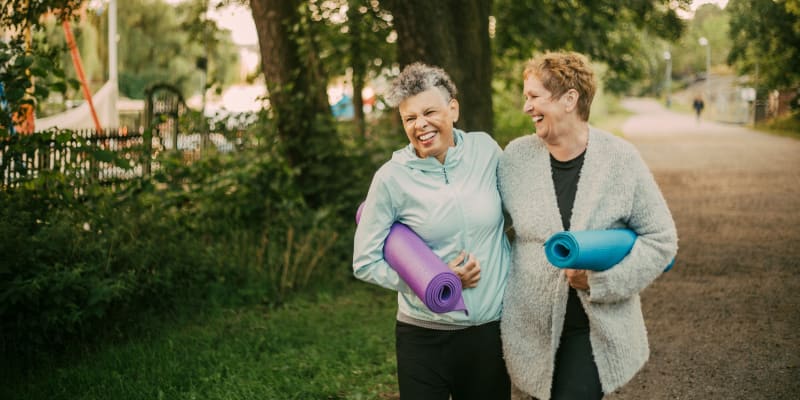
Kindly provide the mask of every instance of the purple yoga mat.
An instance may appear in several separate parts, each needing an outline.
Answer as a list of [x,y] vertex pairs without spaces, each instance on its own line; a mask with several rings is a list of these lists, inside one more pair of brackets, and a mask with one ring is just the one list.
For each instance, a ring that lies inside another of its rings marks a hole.
[[[407,226],[396,221],[391,227],[388,235],[384,243],[384,258],[387,262],[398,274],[431,311],[439,313],[462,310],[468,313],[462,297],[462,288],[460,279],[426,244],[420,237]],[[356,223],[359,222],[364,203],[359,206],[356,216]]]

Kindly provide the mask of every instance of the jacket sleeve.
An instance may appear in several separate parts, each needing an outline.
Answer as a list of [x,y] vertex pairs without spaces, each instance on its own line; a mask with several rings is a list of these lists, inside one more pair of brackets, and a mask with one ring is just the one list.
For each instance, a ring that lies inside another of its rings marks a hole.
[[406,293],[413,293],[411,289],[389,265],[383,257],[384,242],[396,217],[395,209],[392,204],[390,193],[386,184],[376,175],[370,187],[356,230],[354,241],[353,269],[355,278],[387,288]]
[[640,155],[636,153],[630,160],[629,172],[635,175],[632,202],[628,220],[624,221],[628,227],[637,233],[638,237],[629,254],[615,266],[603,272],[593,272],[589,274],[589,299],[594,302],[611,303],[626,299],[639,293],[657,278],[674,258],[677,252],[678,242],[676,227],[666,202],[655,180]]

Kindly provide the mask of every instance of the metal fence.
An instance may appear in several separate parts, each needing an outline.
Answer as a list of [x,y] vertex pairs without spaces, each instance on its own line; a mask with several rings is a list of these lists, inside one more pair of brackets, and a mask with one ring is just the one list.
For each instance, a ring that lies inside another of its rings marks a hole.
[[90,183],[107,183],[141,176],[150,168],[150,146],[145,146],[143,132],[120,129],[99,131],[94,130],[62,131],[55,130],[22,135],[8,135],[0,138],[0,185],[4,188],[14,187],[25,181],[32,179],[46,172],[57,172]]
[[0,189],[14,187],[44,174],[53,172],[62,174],[81,184],[111,183],[148,175],[153,170],[158,169],[159,154],[169,151],[179,151],[183,161],[188,163],[198,160],[205,148],[214,147],[218,153],[234,151],[234,147],[223,134],[201,129],[202,133],[179,133],[179,120],[188,111],[178,87],[165,83],[157,83],[146,90],[144,125],[139,129],[71,130],[51,130],[29,134],[18,134],[0,133]]
[[189,164],[202,158],[212,147],[216,153],[234,152],[237,148],[222,133],[180,133],[172,126],[176,121],[169,120],[165,123],[155,124],[152,136],[145,134],[146,130],[110,129],[98,131],[92,129],[80,130],[54,130],[21,135],[0,135],[0,189],[15,187],[44,173],[57,172],[76,179],[85,184],[109,184],[141,177],[159,169],[159,154],[174,151],[176,145],[183,163]]

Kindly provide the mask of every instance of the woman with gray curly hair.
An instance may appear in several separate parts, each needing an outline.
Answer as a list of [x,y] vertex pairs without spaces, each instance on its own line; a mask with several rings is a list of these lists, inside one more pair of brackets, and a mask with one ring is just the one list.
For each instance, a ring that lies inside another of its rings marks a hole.
[[[399,292],[396,331],[397,372],[401,399],[476,400],[510,398],[510,383],[502,355],[499,322],[510,257],[510,247],[503,230],[504,221],[498,189],[496,171],[502,151],[492,137],[483,132],[466,133],[454,127],[459,115],[456,87],[444,70],[417,62],[406,67],[394,81],[387,97],[388,103],[397,107],[409,144],[398,151],[374,174],[355,235],[353,268],[356,278]],[[389,265],[384,257],[384,243],[394,222],[403,223],[414,231],[461,279],[463,301],[468,311],[432,312]]]

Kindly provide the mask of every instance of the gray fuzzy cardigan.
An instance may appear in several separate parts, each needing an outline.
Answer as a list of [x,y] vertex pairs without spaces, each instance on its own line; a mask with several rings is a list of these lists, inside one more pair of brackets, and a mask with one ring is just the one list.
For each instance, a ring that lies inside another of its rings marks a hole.
[[[626,227],[635,231],[639,236],[630,253],[616,266],[604,272],[589,272],[589,291],[577,291],[589,319],[592,349],[604,393],[610,393],[630,380],[649,358],[647,334],[641,310],[639,293],[658,277],[677,253],[677,233],[670,211],[651,173],[637,151],[629,142],[592,127],[578,185],[571,220],[571,230],[594,230]],[[543,142],[534,134],[513,140],[506,148],[498,170],[499,184],[504,205],[512,219],[516,236],[512,246],[512,262],[501,324],[504,354],[516,394],[525,393],[541,400],[549,400],[556,352],[562,330],[569,288],[564,272],[548,263],[542,244],[552,235],[563,230],[552,179],[549,153]]]

